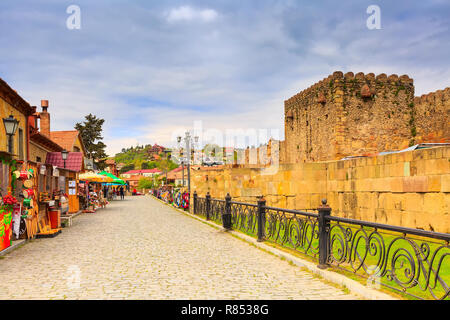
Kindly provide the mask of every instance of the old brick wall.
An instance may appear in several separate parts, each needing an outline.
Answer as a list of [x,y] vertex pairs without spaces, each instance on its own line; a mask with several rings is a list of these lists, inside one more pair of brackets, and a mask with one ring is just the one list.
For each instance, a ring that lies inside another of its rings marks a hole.
[[377,75],[359,73],[355,75],[351,71],[336,82],[337,90],[343,90],[343,139],[339,145],[340,155],[358,155],[376,153],[383,151],[404,149],[415,142],[412,132],[414,118],[412,114],[414,91],[413,80],[405,75],[399,77],[395,75],[387,76],[383,74]]
[[340,119],[338,104],[340,98],[335,90],[335,77],[332,75],[315,84],[285,101],[285,138],[286,162],[291,163],[295,163],[307,161],[317,161],[322,159],[327,155],[334,157],[336,144],[337,119]]
[[416,139],[419,142],[450,142],[450,87],[443,90],[438,90],[438,91],[417,97],[414,100]]
[[31,141],[30,140],[29,151],[29,160],[35,162],[37,162],[38,156],[41,160],[40,163],[45,163],[48,151],[43,148],[35,143]]
[[202,197],[208,192],[215,198],[224,198],[228,192],[235,200],[255,203],[258,196],[264,196],[270,206],[294,209],[306,209],[317,208],[320,204],[321,199],[326,198],[333,210],[333,215],[375,222],[450,233],[450,146],[387,155],[362,158],[343,161],[334,161],[310,163],[283,164],[276,171],[269,168],[250,168],[243,166],[239,168],[211,168],[192,171],[192,188]]
[[285,163],[292,163],[340,159],[344,156],[374,154],[382,151],[399,150],[420,142],[434,140],[442,141],[444,136],[448,136],[449,102],[449,90],[443,90],[414,100],[414,80],[406,75],[401,76],[381,74],[379,75],[349,72],[345,74],[337,70],[331,75],[285,101]]

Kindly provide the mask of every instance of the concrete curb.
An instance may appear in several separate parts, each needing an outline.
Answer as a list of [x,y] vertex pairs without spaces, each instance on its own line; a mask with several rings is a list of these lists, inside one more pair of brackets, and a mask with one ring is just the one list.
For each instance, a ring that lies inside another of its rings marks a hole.
[[279,257],[287,260],[300,267],[304,267],[313,273],[319,275],[326,280],[345,287],[353,293],[362,297],[363,298],[371,300],[398,300],[398,299],[387,294],[365,286],[358,282],[338,273],[318,268],[316,264],[305,260],[260,242],[256,239],[237,231],[227,231],[221,226],[213,222],[205,220],[188,212],[172,206],[163,201],[152,196],[152,198],[184,214],[223,231],[234,235],[244,241],[254,245],[258,248],[264,251],[267,251]]
[[14,241],[15,243],[9,247],[1,251],[0,252],[0,256],[3,256],[17,249],[23,245],[24,244],[28,243],[31,240],[25,239],[22,239]]

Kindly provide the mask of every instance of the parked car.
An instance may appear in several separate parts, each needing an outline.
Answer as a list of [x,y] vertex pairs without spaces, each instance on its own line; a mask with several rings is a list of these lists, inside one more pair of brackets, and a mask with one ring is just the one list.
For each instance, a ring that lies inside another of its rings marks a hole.
[[223,161],[219,161],[209,158],[205,158],[203,162],[202,163],[203,166],[210,166],[223,165],[224,163]]

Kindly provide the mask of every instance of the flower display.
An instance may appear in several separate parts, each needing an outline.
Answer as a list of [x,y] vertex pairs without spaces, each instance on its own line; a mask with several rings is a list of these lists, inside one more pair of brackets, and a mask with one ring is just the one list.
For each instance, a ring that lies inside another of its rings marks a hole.
[[6,205],[13,205],[17,203],[17,199],[13,196],[11,195],[7,195],[3,197],[3,203]]

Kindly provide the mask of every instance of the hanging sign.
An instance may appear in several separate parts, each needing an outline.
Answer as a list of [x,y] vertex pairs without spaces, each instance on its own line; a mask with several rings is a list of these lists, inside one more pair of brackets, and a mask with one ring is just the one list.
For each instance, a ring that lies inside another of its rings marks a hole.
[[13,229],[13,234],[15,235],[16,239],[19,239],[20,232],[20,228],[21,210],[21,206],[20,204],[16,204],[13,209],[12,217]]
[[40,173],[41,175],[45,175],[46,173],[46,166],[45,165],[41,165],[40,168]]
[[53,176],[55,177],[59,177],[59,169],[58,171],[57,166],[53,166]]

